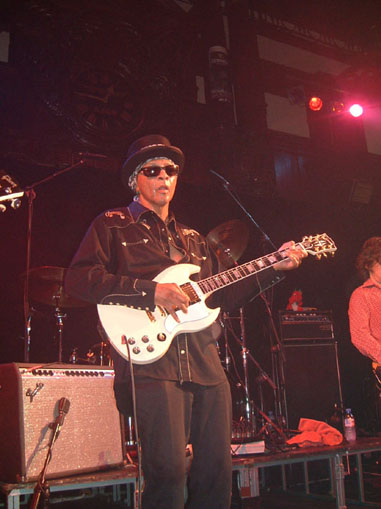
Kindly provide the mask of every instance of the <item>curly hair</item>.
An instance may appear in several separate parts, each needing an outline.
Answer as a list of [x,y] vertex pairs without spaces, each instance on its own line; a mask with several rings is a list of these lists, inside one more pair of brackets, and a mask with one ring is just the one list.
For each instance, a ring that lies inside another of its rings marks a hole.
[[365,281],[369,276],[369,269],[371,269],[372,265],[377,262],[381,264],[381,237],[372,237],[365,241],[359,254],[356,260],[356,267],[359,272],[361,276]]

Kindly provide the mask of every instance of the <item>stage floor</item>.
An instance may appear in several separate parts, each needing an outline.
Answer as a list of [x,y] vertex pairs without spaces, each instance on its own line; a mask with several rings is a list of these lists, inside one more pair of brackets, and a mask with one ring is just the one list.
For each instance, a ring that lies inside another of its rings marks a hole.
[[[336,447],[317,447],[233,458],[233,493],[231,509],[251,508],[256,509],[336,509],[373,507],[381,509],[381,437],[361,438],[354,444],[343,444]],[[95,472],[49,481],[51,496],[51,506],[61,509],[129,509],[134,507],[134,493],[136,486],[136,469],[134,465],[126,465],[125,467],[102,472]],[[0,484],[1,492],[1,506],[10,509],[26,508],[35,483],[8,484],[3,482]],[[339,492],[338,498],[332,496]]]

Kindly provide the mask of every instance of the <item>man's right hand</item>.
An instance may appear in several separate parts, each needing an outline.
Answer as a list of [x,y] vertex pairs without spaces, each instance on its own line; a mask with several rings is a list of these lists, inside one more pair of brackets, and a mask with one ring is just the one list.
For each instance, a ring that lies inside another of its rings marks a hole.
[[175,322],[180,322],[176,314],[176,310],[180,310],[186,313],[190,302],[189,298],[181,289],[177,284],[173,283],[157,283],[156,287],[155,292],[154,300],[155,304],[161,306],[166,309],[171,316],[177,321]]

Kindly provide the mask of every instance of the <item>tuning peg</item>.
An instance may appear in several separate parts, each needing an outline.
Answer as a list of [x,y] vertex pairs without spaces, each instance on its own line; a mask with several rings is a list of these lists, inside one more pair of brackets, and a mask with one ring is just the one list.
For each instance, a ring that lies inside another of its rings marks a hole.
[[11,207],[15,210],[19,208],[21,204],[21,200],[18,198],[16,198],[11,200]]

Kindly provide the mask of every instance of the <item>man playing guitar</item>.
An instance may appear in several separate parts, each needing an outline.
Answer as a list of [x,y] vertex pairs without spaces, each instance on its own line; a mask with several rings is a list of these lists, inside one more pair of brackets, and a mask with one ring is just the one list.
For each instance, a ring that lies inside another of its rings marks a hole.
[[[218,287],[219,291],[213,294],[213,305],[228,310],[275,284],[283,278],[282,271],[297,268],[307,253],[306,249],[290,241],[284,245],[258,272],[258,276],[242,277],[255,272],[254,262],[249,266],[218,277],[218,262],[204,237],[193,229],[178,223],[169,208],[184,161],[183,152],[162,135],[148,135],[137,140],[131,146],[122,169],[122,182],[134,192],[135,198],[130,205],[107,211],[95,219],[75,256],[67,275],[66,284],[68,292],[98,305],[102,323],[114,346],[112,351],[115,373],[115,392],[118,408],[127,415],[130,394],[129,383],[131,371],[135,373],[136,410],[142,447],[142,463],[144,475],[143,508],[183,509],[184,505],[185,448],[188,441],[192,443],[193,455],[189,485],[188,508],[207,509],[230,507],[231,485],[231,402],[230,389],[220,361],[209,323],[210,309],[202,305],[204,297]],[[196,272],[197,286],[190,281],[177,283],[183,273]],[[117,327],[119,321],[114,313],[130,313],[119,334]],[[227,285],[223,291],[219,286],[243,278],[237,285]],[[126,358],[137,362],[132,371]],[[154,363],[149,357],[161,351]],[[202,330],[195,330],[198,322],[203,322]],[[162,344],[169,347],[159,351]]]

